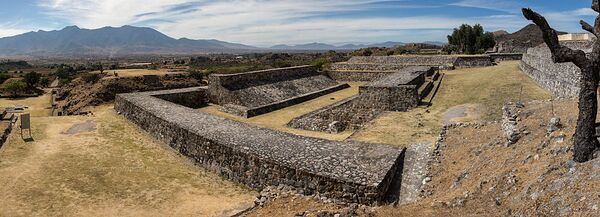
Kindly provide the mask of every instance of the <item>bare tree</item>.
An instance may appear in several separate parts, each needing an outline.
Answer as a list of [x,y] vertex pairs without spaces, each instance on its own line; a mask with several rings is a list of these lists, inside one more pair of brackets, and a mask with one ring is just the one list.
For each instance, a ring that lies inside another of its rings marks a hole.
[[[594,152],[598,149],[600,144],[595,137],[595,125],[598,107],[597,100],[597,91],[600,78],[599,71],[600,67],[600,43],[597,39],[593,46],[593,52],[587,56],[582,50],[574,50],[562,45],[560,45],[557,32],[551,28],[545,18],[532,10],[524,7],[522,11],[526,19],[533,21],[543,32],[543,38],[551,52],[554,63],[564,63],[571,62],[581,69],[581,73],[579,100],[579,114],[574,141],[574,160],[578,162],[585,162],[593,159]],[[583,29],[593,34],[600,39],[600,15],[596,18],[594,27],[582,20],[580,23]],[[599,0],[592,0],[592,10],[600,13],[600,9]]]

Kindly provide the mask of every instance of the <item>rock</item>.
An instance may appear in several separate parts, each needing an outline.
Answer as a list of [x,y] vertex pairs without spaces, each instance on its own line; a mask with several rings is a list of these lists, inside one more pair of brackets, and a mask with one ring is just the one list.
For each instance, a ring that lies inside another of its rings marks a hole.
[[561,119],[557,117],[555,117],[551,119],[547,127],[547,130],[548,134],[549,134],[556,131],[560,129],[561,125]]
[[576,162],[572,160],[570,160],[566,162],[565,165],[568,169],[575,168],[576,166]]
[[328,126],[327,132],[332,133],[339,133],[344,131],[345,129],[345,127],[341,122],[337,121],[332,121]]
[[425,177],[427,178],[423,179],[422,184],[424,185],[431,181],[432,180],[431,177]]
[[521,135],[520,131],[517,126],[517,122],[518,118],[516,110],[516,108],[514,108],[508,104],[502,107],[503,114],[502,119],[502,129],[507,140],[506,146],[509,146],[516,143],[521,137]]
[[434,201],[431,205],[432,208],[442,208],[447,207],[447,204],[443,202],[439,201]]

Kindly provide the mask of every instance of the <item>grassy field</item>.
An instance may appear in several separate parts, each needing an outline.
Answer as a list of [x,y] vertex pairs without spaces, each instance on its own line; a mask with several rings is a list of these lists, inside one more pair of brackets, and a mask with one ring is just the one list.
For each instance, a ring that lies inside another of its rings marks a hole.
[[[483,121],[497,120],[501,118],[501,107],[505,101],[528,101],[538,99],[550,99],[551,95],[546,91],[542,89],[532,80],[518,69],[518,61],[511,61],[503,62],[496,66],[483,68],[462,69],[451,71],[446,71],[439,91],[430,108],[418,108],[408,112],[388,112],[378,118],[368,127],[354,134],[350,139],[360,141],[400,145],[414,144],[420,142],[430,142],[434,140],[439,132],[442,122],[465,122],[478,120]],[[450,113],[456,113],[459,115],[446,115]],[[453,118],[445,120],[444,116]],[[521,95],[521,87],[523,90]]]
[[0,107],[4,108],[5,107],[12,107],[16,105],[20,105],[29,106],[28,111],[32,117],[43,117],[51,115],[52,110],[51,105],[51,95],[47,89],[46,94],[37,97],[23,98],[14,98],[16,99],[8,98],[0,98]]
[[32,119],[33,138],[36,141],[25,143],[16,129],[0,151],[0,216],[226,216],[249,207],[253,203],[255,192],[226,180],[189,162],[169,148],[159,143],[114,112],[111,107],[103,106],[96,111],[94,116],[55,117],[38,117]]
[[[123,69],[119,70],[107,70],[103,71],[109,76],[104,78],[109,78],[114,77],[114,73],[118,73],[118,77],[134,77],[146,75],[161,75],[174,74],[178,74],[187,73],[185,72],[177,71],[173,71],[165,69],[158,69],[154,70],[150,69]],[[99,71],[95,71],[91,73],[99,73]]]
[[338,134],[332,134],[321,132],[301,130],[287,127],[286,125],[294,118],[301,116],[323,107],[336,103],[354,95],[358,94],[358,88],[361,83],[349,83],[351,87],[343,90],[339,91],[299,104],[282,109],[262,115],[246,119],[241,117],[219,111],[218,106],[210,106],[199,109],[200,111],[220,116],[237,121],[242,122],[249,123],[260,127],[273,129],[298,135],[335,140],[344,140],[350,136],[353,132],[348,130]]

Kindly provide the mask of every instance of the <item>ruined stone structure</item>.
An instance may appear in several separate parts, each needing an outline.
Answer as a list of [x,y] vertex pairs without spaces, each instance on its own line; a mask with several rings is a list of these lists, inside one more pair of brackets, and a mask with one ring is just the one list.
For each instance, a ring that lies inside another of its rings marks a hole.
[[296,67],[266,70],[233,74],[211,74],[209,77],[210,101],[221,106],[223,111],[245,117],[251,117],[269,112],[303,102],[309,100],[349,87],[347,84],[339,84],[334,80],[322,74],[313,66],[300,66]]
[[433,81],[438,79],[438,75],[437,68],[429,67],[407,67],[400,71],[378,79],[365,85],[359,87],[359,94],[356,96],[296,118],[291,121],[288,126],[293,128],[316,131],[321,131],[331,133],[338,133],[348,129],[358,129],[368,122],[374,119],[380,114],[385,111],[406,111],[418,106],[424,96],[428,95],[433,88]]
[[385,145],[350,142],[338,142],[300,136],[258,127],[199,112],[193,109],[207,103],[208,90],[204,88],[190,88],[176,90],[123,94],[117,95],[115,109],[142,129],[169,145],[180,153],[206,168],[226,178],[241,183],[259,191],[267,186],[283,184],[303,189],[306,194],[319,193],[324,196],[354,203],[373,204],[383,200],[389,189],[391,181],[399,178],[397,171],[402,165],[404,149]]
[[587,33],[568,33],[570,34],[566,34],[560,35],[558,37],[560,42],[561,41],[591,41],[596,39],[596,38],[593,34]]
[[493,61],[497,63],[497,62],[508,61],[514,61],[521,60],[523,56],[523,54],[521,53],[492,53],[488,54],[492,60]]
[[417,66],[435,67],[441,69],[445,69],[466,68],[492,66],[494,63],[493,59],[503,60],[511,58],[521,58],[514,55],[505,55],[493,57],[489,55],[455,56],[442,55],[402,55],[398,56],[359,56],[353,57],[346,62],[332,64],[327,74],[332,78],[339,81],[347,81],[368,82],[388,76],[396,72],[401,71]]
[[[543,44],[534,48],[530,48],[523,56],[520,66],[521,70],[528,75],[534,80],[543,88],[553,93],[553,95],[557,97],[570,98],[576,97],[579,92],[580,69],[571,63],[554,63],[549,48],[544,44]],[[592,48],[592,42],[579,42],[565,41],[560,43],[574,49],[580,49],[587,53],[590,53]]]

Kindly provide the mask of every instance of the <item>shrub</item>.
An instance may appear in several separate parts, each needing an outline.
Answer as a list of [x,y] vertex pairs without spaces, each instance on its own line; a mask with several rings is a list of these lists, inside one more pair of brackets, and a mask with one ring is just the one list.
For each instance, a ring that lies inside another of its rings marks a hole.
[[81,76],[81,77],[84,82],[89,83],[94,83],[96,82],[102,78],[101,74],[95,73],[86,73]]
[[24,90],[27,88],[27,84],[24,82],[20,80],[13,80],[6,84],[5,86],[5,90],[11,92],[13,97],[16,97],[18,93],[19,92]]
[[41,78],[41,74],[38,73],[34,71],[28,72],[30,73],[25,74],[24,79],[28,87],[35,87],[35,85],[39,82]]

